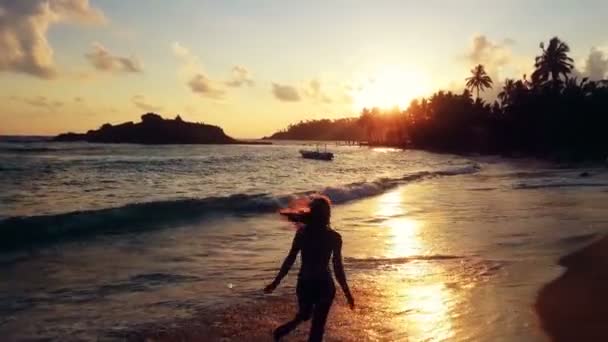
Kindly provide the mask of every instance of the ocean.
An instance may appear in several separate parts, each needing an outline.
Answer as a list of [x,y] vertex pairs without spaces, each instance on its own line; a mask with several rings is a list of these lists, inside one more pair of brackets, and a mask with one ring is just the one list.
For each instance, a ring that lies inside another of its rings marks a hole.
[[[346,271],[360,305],[352,315],[353,327],[348,333],[329,323],[328,340],[411,341],[541,341],[545,339],[533,307],[539,288],[563,272],[556,260],[605,234],[608,221],[608,169],[597,165],[568,167],[530,159],[509,160],[494,156],[460,156],[393,149],[327,145],[337,155],[333,162],[305,160],[298,155],[303,143],[276,142],[272,145],[186,145],[148,146],[121,144],[59,143],[41,141],[0,141],[0,334],[3,340],[123,340],[134,331],[177,326],[198,317],[210,324],[221,311],[237,305],[265,305],[269,299],[291,304],[297,264],[276,294],[263,296],[261,288],[272,279],[288,249],[295,230],[291,224],[280,218],[276,211],[297,198],[320,192],[333,201],[332,226],[343,235]],[[288,317],[271,317],[272,325]],[[336,319],[350,319],[337,310]]]

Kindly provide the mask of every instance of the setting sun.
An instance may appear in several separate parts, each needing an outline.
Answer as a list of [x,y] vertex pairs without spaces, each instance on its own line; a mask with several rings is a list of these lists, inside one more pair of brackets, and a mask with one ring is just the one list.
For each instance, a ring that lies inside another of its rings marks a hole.
[[372,76],[365,80],[361,80],[359,87],[353,90],[352,94],[354,109],[358,111],[364,108],[378,107],[383,108],[389,108],[397,106],[401,108],[406,108],[413,99],[419,97],[426,95],[431,89],[428,76],[417,69],[398,66],[385,66],[372,73]]

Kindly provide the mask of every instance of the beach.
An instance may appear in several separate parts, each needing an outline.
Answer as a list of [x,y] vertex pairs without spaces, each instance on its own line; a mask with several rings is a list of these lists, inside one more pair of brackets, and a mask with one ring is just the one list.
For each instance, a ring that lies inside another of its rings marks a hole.
[[[8,340],[41,339],[62,340],[267,341],[274,326],[291,318],[296,311],[294,292],[298,263],[274,294],[265,296],[261,289],[273,278],[289,248],[295,229],[275,213],[278,208],[310,191],[322,191],[335,201],[331,225],[343,235],[346,272],[358,306],[352,311],[346,306],[342,293],[338,290],[326,333],[327,341],[546,341],[535,307],[539,290],[565,272],[558,260],[603,236],[607,220],[608,173],[601,166],[565,167],[532,160],[508,160],[497,157],[463,157],[402,150],[337,147],[335,162],[301,161],[297,155],[298,144],[269,146],[230,146],[215,154],[213,147],[192,147],[188,150],[162,147],[137,155],[132,147],[113,145],[79,153],[62,153],[62,145],[45,145],[48,151],[29,152],[29,158],[20,160],[4,148],[1,181],[5,203],[23,202],[3,207],[1,229],[38,229],[36,243],[29,244],[12,235],[20,247],[2,250],[0,297],[0,331]],[[27,179],[33,192],[45,180],[44,195],[58,200],[17,197],[14,189],[23,189]],[[10,170],[22,167],[36,165],[41,173],[34,173],[17,185]],[[304,324],[287,341],[305,340],[308,326]],[[101,167],[114,182],[125,180],[124,187],[100,181]],[[214,158],[232,159],[233,164],[204,162]],[[52,222],[62,232],[41,230]],[[177,188],[188,192],[176,195]]]
[[[559,275],[563,269],[557,265],[555,257],[563,250],[573,250],[593,240],[596,233],[583,233],[556,239],[550,242],[549,236],[555,233],[555,226],[547,230],[546,241],[534,241],[530,234],[510,231],[512,222],[504,222],[501,227],[506,230],[480,245],[466,229],[475,229],[472,222],[468,228],[461,218],[442,215],[424,224],[452,226],[452,234],[430,233],[434,241],[445,240],[425,252],[420,250],[426,234],[418,232],[398,237],[396,243],[387,245],[387,252],[383,258],[351,257],[346,262],[357,272],[351,275],[355,295],[358,300],[356,310],[350,311],[340,293],[331,313],[327,331],[327,341],[545,341],[549,339],[544,333],[534,306],[539,288]],[[188,340],[249,341],[267,341],[273,328],[294,315],[296,309],[292,280],[286,289],[275,296],[252,294],[247,303],[199,313],[190,321],[179,322],[174,328],[156,329],[152,327],[129,336],[135,340],[152,339],[162,341]],[[425,185],[416,184],[369,201],[385,205],[398,198],[397,194],[409,198],[429,190]],[[470,246],[462,250],[448,250],[448,241],[455,239],[462,242],[469,240]],[[304,324],[289,341],[306,341],[308,326]],[[544,256],[531,251],[530,247],[535,244],[549,246]],[[501,226],[493,213],[484,224],[499,230]],[[344,234],[361,243],[371,240],[352,231]],[[555,304],[567,313],[571,305],[562,298]],[[549,225],[544,218],[528,218],[536,225]],[[357,212],[372,203],[357,203],[350,209]],[[509,208],[509,212],[522,210],[533,201]],[[431,194],[426,194],[416,203],[424,203],[424,198],[433,198]],[[494,245],[493,253],[480,253]],[[384,236],[374,236],[375,239],[386,241]],[[517,255],[506,250],[520,249]],[[395,208],[404,204],[400,200]],[[566,325],[574,322],[560,321]],[[458,205],[449,201],[446,205]]]

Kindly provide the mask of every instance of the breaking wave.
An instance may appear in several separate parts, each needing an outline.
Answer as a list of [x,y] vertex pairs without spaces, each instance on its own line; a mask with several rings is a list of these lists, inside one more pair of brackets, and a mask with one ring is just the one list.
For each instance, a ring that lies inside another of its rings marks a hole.
[[293,199],[317,193],[327,195],[335,205],[380,194],[400,185],[434,177],[462,175],[478,172],[480,167],[474,164],[468,166],[436,171],[425,171],[409,174],[399,178],[384,178],[369,182],[358,182],[341,186],[329,187],[315,191],[277,196],[268,194],[236,194],[228,196],[155,201],[151,202],[133,203],[118,207],[92,210],[85,210],[56,214],[32,216],[16,216],[0,220],[0,250],[11,249],[39,244],[102,234],[114,234],[139,231],[195,221],[209,216],[221,214],[248,214],[271,213],[287,205]]
[[514,186],[515,189],[533,189],[556,188],[560,188],[583,187],[608,187],[608,182],[588,182],[566,181],[561,182],[541,183],[521,183]]

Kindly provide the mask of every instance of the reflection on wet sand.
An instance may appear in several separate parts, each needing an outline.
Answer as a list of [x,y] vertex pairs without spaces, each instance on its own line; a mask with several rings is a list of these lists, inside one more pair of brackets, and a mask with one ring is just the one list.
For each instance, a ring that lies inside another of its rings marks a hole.
[[403,195],[401,191],[393,191],[385,194],[379,198],[376,212],[376,216],[385,220],[382,224],[382,228],[388,228],[387,239],[389,250],[386,254],[392,257],[405,257],[420,254],[423,246],[419,234],[423,223],[407,216],[407,209],[403,204]]
[[[474,289],[481,280],[499,268],[483,260],[448,254],[436,244],[437,229],[444,228],[436,226],[437,214],[429,218],[413,207],[424,188],[409,187],[390,191],[374,199],[356,204],[352,208],[353,212],[361,213],[361,217],[351,221],[338,221],[336,227],[344,233],[345,245],[349,248],[345,259],[357,304],[354,312],[348,308],[342,295],[338,294],[330,313],[325,340],[329,342],[394,341],[458,341],[497,340],[487,337],[488,319],[482,316],[489,312],[478,309],[489,304],[491,312],[495,311],[487,297],[473,305]],[[169,332],[145,331],[137,336],[151,337],[156,341],[180,341],[195,340],[218,341],[268,341],[270,331],[284,319],[295,315],[293,285],[272,296],[256,297],[252,301],[225,308],[203,308],[193,321],[185,322],[183,326]],[[289,341],[306,341],[309,324],[303,325],[291,335]]]
[[397,316],[395,321],[396,327],[406,331],[411,340],[432,341],[442,341],[453,336],[452,318],[450,312],[451,306],[455,301],[454,297],[456,294],[445,286],[441,279],[432,279],[432,266],[427,262],[418,262],[412,267],[404,267],[395,277],[395,281],[386,281],[385,286],[392,287],[392,296],[387,297],[388,301],[387,306],[391,307]]
[[[445,285],[444,272],[439,266],[431,262],[414,260],[408,263],[398,265],[381,284],[386,295],[386,307],[390,308],[396,317],[394,329],[400,331],[410,340],[433,341],[442,341],[450,338],[454,335],[450,307],[455,301],[456,293]],[[390,230],[390,250],[387,254],[395,258],[413,257],[425,254],[426,247],[422,235],[424,227],[423,222],[407,216],[407,210],[404,206],[403,194],[397,191],[384,194],[378,201],[377,215],[388,218],[383,224]]]
[[386,223],[390,230],[392,236],[390,256],[395,257],[407,257],[422,254],[423,246],[419,237],[419,233],[421,225],[418,221],[407,218],[398,218],[387,221]]

